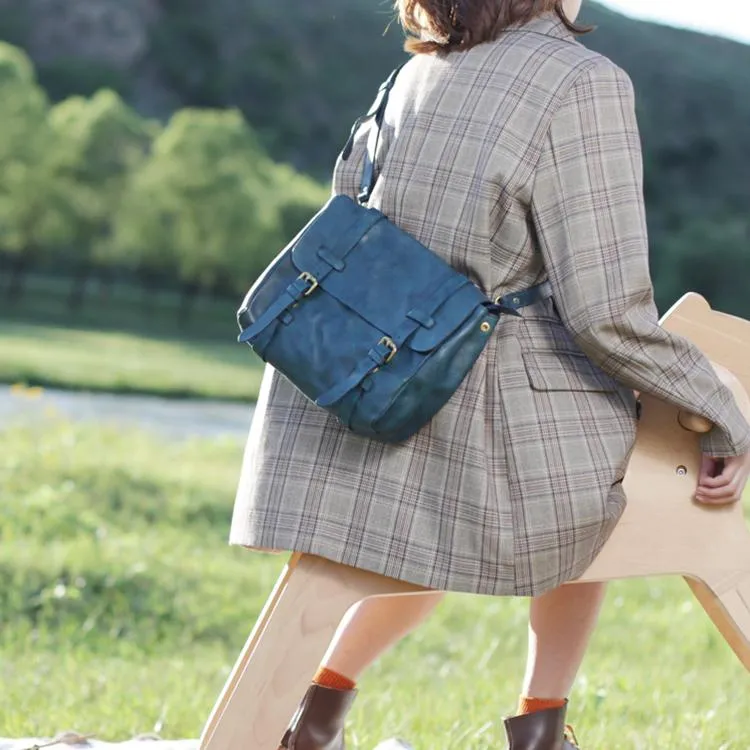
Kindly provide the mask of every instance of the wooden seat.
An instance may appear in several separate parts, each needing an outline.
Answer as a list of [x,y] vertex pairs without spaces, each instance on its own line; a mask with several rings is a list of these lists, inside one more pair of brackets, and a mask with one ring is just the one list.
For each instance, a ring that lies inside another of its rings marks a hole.
[[[682,575],[742,663],[750,670],[750,536],[740,506],[702,507],[692,501],[700,459],[698,436],[684,427],[690,420],[665,403],[642,394],[643,412],[636,445],[624,484],[629,501],[627,511],[601,553],[580,581],[599,581],[659,575]],[[280,739],[346,612],[360,601],[374,596],[417,595],[425,589],[309,556],[294,554],[283,572],[204,727],[200,750],[276,750]],[[663,317],[662,326],[692,340],[710,359],[723,379],[733,390],[747,416],[750,412],[750,322],[713,311],[700,295],[687,294]]]

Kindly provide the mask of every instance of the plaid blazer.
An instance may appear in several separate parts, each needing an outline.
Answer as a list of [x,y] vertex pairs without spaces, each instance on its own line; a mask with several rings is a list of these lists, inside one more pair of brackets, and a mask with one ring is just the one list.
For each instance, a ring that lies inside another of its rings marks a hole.
[[[718,426],[703,438],[703,450],[719,457],[750,449],[750,426],[704,356],[688,341],[660,329],[649,272],[640,147],[631,81],[614,63],[578,43],[554,15],[548,15],[506,32],[495,42],[443,57],[417,55],[400,73],[389,104],[380,160],[382,169],[371,203],[470,278],[492,297],[551,279],[555,297],[524,309],[521,318],[504,317],[475,367],[448,403],[429,424],[402,445],[388,445],[353,435],[303,397],[285,378],[267,366],[245,454],[231,530],[231,543],[257,548],[305,552],[437,589],[500,595],[537,595],[583,573],[613,530],[627,502],[621,484],[634,443],[637,419],[634,389],[650,393],[710,419]],[[347,161],[339,159],[334,173],[334,193],[357,194],[368,129],[363,125]]]

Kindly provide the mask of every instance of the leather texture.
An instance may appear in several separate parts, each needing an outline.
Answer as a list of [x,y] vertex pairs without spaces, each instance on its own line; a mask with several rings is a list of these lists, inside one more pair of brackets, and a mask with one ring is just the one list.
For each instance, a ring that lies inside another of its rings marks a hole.
[[465,378],[486,345],[503,311],[511,313],[550,294],[548,285],[539,285],[492,302],[473,282],[381,214],[341,195],[334,196],[252,287],[238,313],[240,341],[248,343],[261,358],[283,374],[311,401],[334,414],[341,424],[359,435],[387,442],[402,442],[414,434],[442,408]]
[[281,744],[285,750],[345,750],[344,728],[346,717],[357,695],[357,690],[344,691],[313,684],[308,690]]
[[565,718],[567,706],[559,709],[551,709],[509,718],[504,722],[509,745],[507,750],[576,750],[577,746],[568,741],[565,735],[566,731]]

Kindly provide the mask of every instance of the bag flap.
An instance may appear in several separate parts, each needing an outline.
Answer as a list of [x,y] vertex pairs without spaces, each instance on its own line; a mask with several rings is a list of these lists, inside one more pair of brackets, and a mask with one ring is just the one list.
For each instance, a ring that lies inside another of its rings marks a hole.
[[480,290],[473,284],[469,283],[450,296],[433,315],[436,324],[431,328],[425,328],[420,326],[407,342],[410,349],[419,352],[429,352],[438,346],[470,317],[484,298]]
[[361,206],[347,196],[337,195],[330,199],[292,243],[292,261],[300,272],[306,271],[317,277],[331,270],[331,265],[322,258],[334,259],[334,256],[342,259],[351,248],[379,222],[386,221],[386,217],[379,211]]
[[441,258],[389,221],[378,211],[360,206],[346,196],[335,196],[298,239],[292,251],[293,264],[300,273],[307,272],[314,276],[322,288],[386,335],[391,335],[409,319],[407,314],[412,311],[430,324],[427,328],[420,325],[407,343],[414,351],[425,352],[435,348],[460,326],[485,298],[481,291],[466,277],[463,285],[448,292],[440,292],[452,278],[461,283],[458,273]]

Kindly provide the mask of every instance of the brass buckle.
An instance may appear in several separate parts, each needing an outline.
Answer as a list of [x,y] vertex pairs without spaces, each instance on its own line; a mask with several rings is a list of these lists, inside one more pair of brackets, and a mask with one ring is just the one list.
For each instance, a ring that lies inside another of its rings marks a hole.
[[302,272],[298,278],[306,281],[311,284],[310,288],[303,293],[303,296],[309,296],[314,290],[318,288],[319,284],[317,280],[313,275],[308,272]]
[[379,345],[383,345],[391,350],[391,352],[385,360],[385,364],[388,364],[393,358],[398,351],[397,347],[391,338],[385,336],[379,341]]

